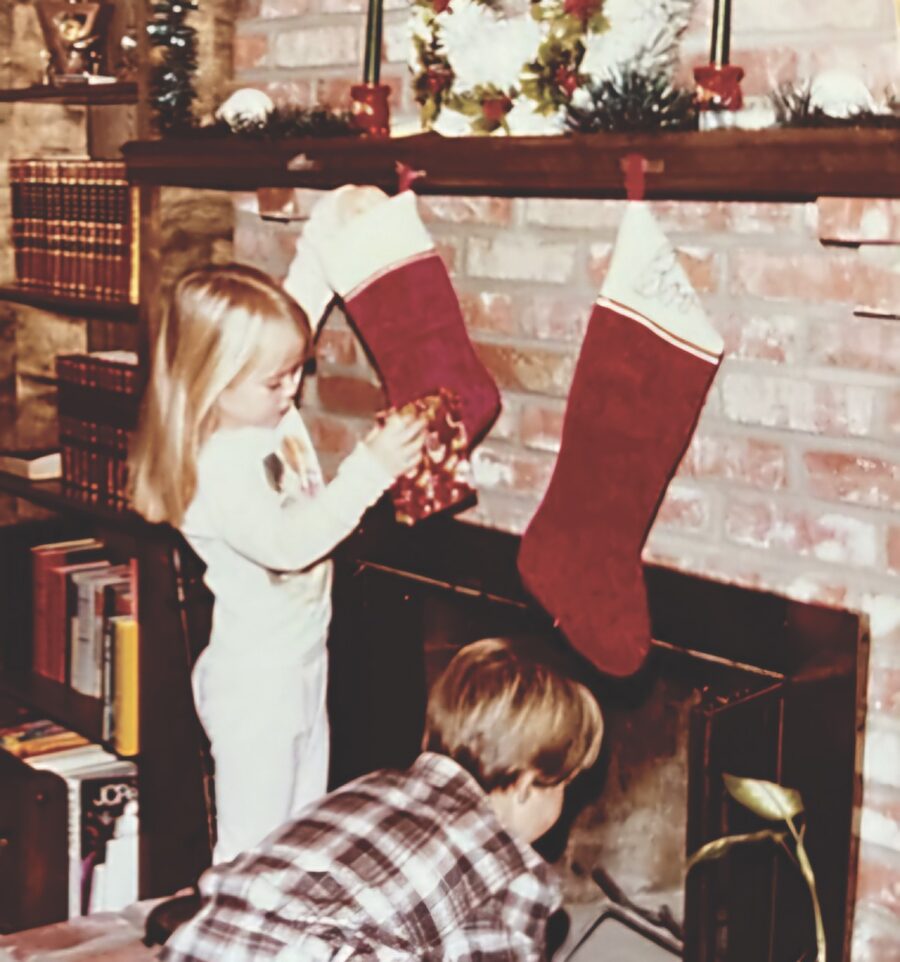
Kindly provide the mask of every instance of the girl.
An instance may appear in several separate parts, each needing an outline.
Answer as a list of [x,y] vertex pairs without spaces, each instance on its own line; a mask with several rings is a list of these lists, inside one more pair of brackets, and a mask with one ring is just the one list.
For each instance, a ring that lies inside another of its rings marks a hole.
[[194,668],[192,680],[197,713],[209,737],[216,770],[217,834],[214,862],[226,861],[253,845],[326,789],[329,738],[326,711],[326,639],[331,613],[331,550],[353,530],[363,513],[397,477],[417,465],[424,441],[424,424],[395,414],[361,441],[341,465],[333,481],[324,486],[317,458],[294,401],[311,343],[309,321],[300,306],[261,271],[242,265],[225,265],[196,269],[179,280],[158,337],[152,373],[132,460],[133,506],[151,522],[166,522],[180,528],[207,567],[205,579],[215,598],[210,642]]

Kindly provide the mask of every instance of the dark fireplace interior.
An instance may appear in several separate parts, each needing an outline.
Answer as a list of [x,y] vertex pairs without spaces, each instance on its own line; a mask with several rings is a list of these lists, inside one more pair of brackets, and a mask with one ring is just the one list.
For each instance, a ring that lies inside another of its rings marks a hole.
[[562,821],[538,846],[564,873],[568,901],[626,899],[663,928],[662,938],[691,962],[791,962],[816,958],[812,908],[808,887],[786,853],[771,843],[747,844],[685,873],[686,856],[710,839],[771,827],[731,799],[724,787],[722,773],[766,779],[800,790],[805,804],[805,841],[816,876],[828,944],[828,962],[848,962],[858,843],[851,827],[860,792],[857,757],[864,707],[866,625],[857,613],[793,602],[772,594],[721,584],[656,567],[644,568],[655,642],[647,665],[638,676],[624,680],[607,679],[571,649],[519,583],[515,564],[517,537],[437,517],[408,530],[375,511],[338,555],[332,650],[333,781],[337,784],[375,767],[407,764],[417,752],[428,684],[457,648],[479,637],[504,634],[527,639],[587,683],[600,699],[606,719],[606,738],[598,765],[573,785]]

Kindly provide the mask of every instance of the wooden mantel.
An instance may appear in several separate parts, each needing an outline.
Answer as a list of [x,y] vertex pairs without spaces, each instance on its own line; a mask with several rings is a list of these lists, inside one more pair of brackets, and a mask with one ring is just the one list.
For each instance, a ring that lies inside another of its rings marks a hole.
[[133,183],[246,191],[265,186],[332,188],[347,183],[375,184],[391,192],[397,188],[396,163],[401,162],[426,174],[414,185],[418,193],[441,194],[614,198],[624,196],[623,156],[636,151],[650,161],[645,190],[649,198],[766,201],[808,201],[820,196],[900,197],[900,128],[775,128],[758,131],[730,130],[650,134],[604,134],[549,137],[479,137],[445,138],[430,133],[381,140],[353,138],[262,140],[233,137],[195,137],[130,142],[122,148]]

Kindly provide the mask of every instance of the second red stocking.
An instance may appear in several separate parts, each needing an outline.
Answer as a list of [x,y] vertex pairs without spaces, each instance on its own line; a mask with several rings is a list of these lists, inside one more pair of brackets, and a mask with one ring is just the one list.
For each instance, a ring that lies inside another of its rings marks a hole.
[[559,456],[547,491],[521,542],[518,565],[527,588],[555,619],[573,646],[603,671],[616,676],[630,675],[641,666],[649,649],[651,635],[640,554],[664,492],[688,444],[721,355],[722,341],[706,319],[670,244],[643,203],[628,204],[608,274],[588,326],[567,403]]

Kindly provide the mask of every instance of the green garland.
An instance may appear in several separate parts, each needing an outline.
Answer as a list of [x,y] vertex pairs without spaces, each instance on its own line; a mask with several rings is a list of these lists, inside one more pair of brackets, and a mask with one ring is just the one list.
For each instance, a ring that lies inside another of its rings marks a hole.
[[591,101],[590,105],[582,107],[568,106],[566,122],[568,129],[577,133],[695,130],[698,124],[698,112],[693,92],[673,86],[666,72],[648,76],[633,69],[628,68],[597,84],[584,88]]
[[266,140],[276,140],[289,138],[359,136],[363,131],[353,125],[350,111],[336,111],[323,107],[304,108],[295,106],[275,107],[265,120],[243,120],[238,126],[230,125],[221,118],[213,124],[198,128],[197,132],[205,136],[216,137],[229,135]]
[[781,126],[794,127],[849,127],[900,128],[900,102],[893,96],[888,102],[889,113],[877,113],[867,110],[858,111],[845,118],[833,117],[811,103],[811,84],[807,82],[792,83],[788,81],[770,95],[775,110],[777,123]]
[[151,48],[150,98],[160,133],[175,133],[193,128],[196,123],[193,111],[195,96],[194,77],[197,67],[197,31],[186,22],[188,15],[198,9],[197,0],[155,0],[151,6],[151,17],[147,25]]

